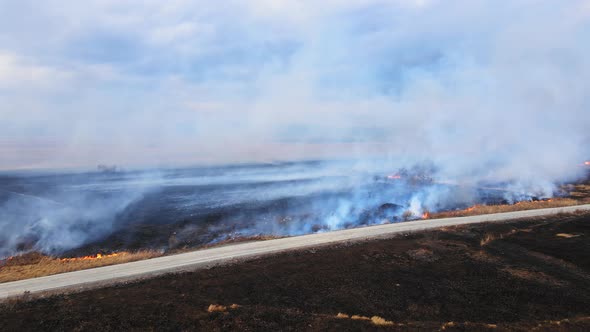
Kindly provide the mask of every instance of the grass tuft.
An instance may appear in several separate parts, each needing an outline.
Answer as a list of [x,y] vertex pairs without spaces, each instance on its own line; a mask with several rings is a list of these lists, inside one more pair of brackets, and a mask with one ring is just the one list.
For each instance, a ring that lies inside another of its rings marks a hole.
[[371,319],[372,323],[377,326],[391,326],[395,324],[391,321],[385,320],[384,318],[377,316],[372,316]]
[[227,311],[227,307],[223,305],[215,304],[210,304],[207,310],[209,313],[216,312],[223,312]]

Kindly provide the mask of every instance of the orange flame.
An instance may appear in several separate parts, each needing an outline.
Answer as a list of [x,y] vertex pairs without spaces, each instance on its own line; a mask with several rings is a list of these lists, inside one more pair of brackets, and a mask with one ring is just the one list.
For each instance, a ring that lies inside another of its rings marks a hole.
[[0,263],[6,263],[10,261],[15,257],[13,256],[9,256],[9,257],[2,259],[0,259]]
[[401,175],[397,174],[393,174],[395,175],[389,175],[388,174],[387,179],[394,180],[401,179]]
[[63,258],[59,260],[62,262],[68,262],[84,260],[90,260],[101,259],[119,256],[121,254],[119,253],[112,253],[114,254],[109,254],[105,255],[101,254],[92,255],[80,257],[70,258]]
[[585,160],[584,165],[589,166],[590,166],[590,161],[586,161]]
[[422,215],[422,219],[428,219],[430,216],[431,215],[427,212],[424,212]]

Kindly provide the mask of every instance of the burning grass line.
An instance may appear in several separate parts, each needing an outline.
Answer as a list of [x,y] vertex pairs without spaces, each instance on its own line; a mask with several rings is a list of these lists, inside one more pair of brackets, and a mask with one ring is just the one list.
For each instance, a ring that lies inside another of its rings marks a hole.
[[170,251],[164,252],[152,250],[142,250],[135,252],[120,252],[108,254],[97,254],[80,257],[64,258],[51,257],[38,252],[32,252],[21,255],[8,258],[4,260],[0,260],[0,283],[33,278],[99,267],[149,259],[166,255],[176,254],[217,247],[231,244],[242,243],[252,241],[262,241],[280,238],[281,237],[270,235],[262,235],[258,236],[230,238],[222,241],[193,248],[174,249]]
[[[89,256],[70,258],[56,258],[37,253],[30,253],[19,256],[12,257],[0,262],[0,283],[20,280],[45,276],[62,273],[75,271],[148,259],[157,257],[167,254],[175,254],[242,242],[255,241],[261,241],[280,238],[272,235],[259,235],[261,236],[231,238],[216,243],[194,248],[175,249],[165,253],[151,250],[146,250],[135,252],[123,252],[108,254],[98,254]],[[476,205],[463,210],[432,213],[425,211],[421,218],[425,219],[434,219],[469,216],[526,210],[561,207],[580,205],[583,201],[567,198],[557,198],[551,200],[527,202],[521,202],[511,205]],[[497,239],[498,235],[490,235],[481,240],[482,247]],[[560,237],[568,237],[563,235],[556,235]]]
[[135,252],[122,252],[105,255],[100,254],[74,258],[57,258],[37,253],[29,253],[24,255],[13,257],[5,261],[4,265],[0,266],[0,283],[20,280],[87,269],[104,266],[124,263],[158,257],[162,255],[160,251],[147,250]]
[[513,204],[495,205],[475,205],[463,210],[451,211],[446,211],[434,213],[430,213],[423,219],[434,219],[458,217],[473,216],[478,215],[491,214],[529,210],[561,207],[572,206],[582,204],[579,200],[568,198],[557,198],[541,201],[524,201]]

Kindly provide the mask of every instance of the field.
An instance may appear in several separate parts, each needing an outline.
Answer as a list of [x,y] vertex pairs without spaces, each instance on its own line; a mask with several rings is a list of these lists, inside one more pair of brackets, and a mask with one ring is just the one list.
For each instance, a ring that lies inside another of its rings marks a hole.
[[[275,238],[277,236],[267,235],[262,235],[246,238],[238,237],[207,245],[179,246],[167,251],[159,250],[141,249],[141,244],[137,245],[139,249],[132,251],[121,251],[109,252],[96,259],[96,254],[83,258],[76,258],[75,253],[72,259],[60,257],[54,257],[35,252],[13,257],[7,260],[0,261],[0,283],[67,272],[146,259],[168,254],[172,254],[215,246],[246,241],[260,241]],[[571,206],[590,203],[590,184],[578,184],[566,185],[563,189],[569,193],[569,198],[554,198],[549,200],[525,201],[514,204],[484,205],[476,205],[464,210],[448,211],[424,214],[424,219],[431,219],[468,216],[536,209]],[[96,249],[101,253],[101,249]]]
[[545,330],[582,331],[590,328],[590,214],[562,215],[501,223],[493,223],[447,228],[435,231],[402,235],[392,238],[295,251],[235,264],[215,267],[190,273],[176,274],[104,288],[43,298],[14,300],[0,306],[0,319],[5,330],[103,330],[167,331],[190,330],[218,331],[225,330],[300,330],[331,331],[396,330],[406,331],[429,330],[460,331],[464,330],[515,331]]

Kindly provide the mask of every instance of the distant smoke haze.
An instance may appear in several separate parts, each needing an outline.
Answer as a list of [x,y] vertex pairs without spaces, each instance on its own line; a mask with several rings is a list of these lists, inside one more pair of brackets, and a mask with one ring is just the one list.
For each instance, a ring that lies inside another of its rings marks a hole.
[[584,41],[590,29],[590,11],[587,1],[513,1],[498,7],[495,1],[347,1],[322,2],[229,1],[224,7],[208,2],[115,2],[93,1],[59,7],[60,1],[4,3],[0,5],[2,37],[0,41],[0,129],[1,169],[90,167],[102,163],[139,166],[176,165],[279,160],[388,157],[396,164],[431,159],[445,177],[542,180],[550,182],[580,173],[574,166],[588,156],[589,100],[586,85],[590,76],[589,47]]

